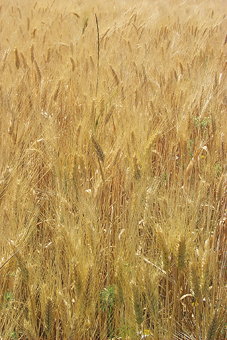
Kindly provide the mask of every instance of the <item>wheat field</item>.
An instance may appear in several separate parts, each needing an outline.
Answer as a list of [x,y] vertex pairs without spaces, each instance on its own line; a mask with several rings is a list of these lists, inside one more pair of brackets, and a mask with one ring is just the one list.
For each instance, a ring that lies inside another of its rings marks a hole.
[[138,339],[211,340],[227,338],[227,147],[227,8],[224,0],[114,1],[9,0],[0,2],[0,110],[0,338],[17,340]]

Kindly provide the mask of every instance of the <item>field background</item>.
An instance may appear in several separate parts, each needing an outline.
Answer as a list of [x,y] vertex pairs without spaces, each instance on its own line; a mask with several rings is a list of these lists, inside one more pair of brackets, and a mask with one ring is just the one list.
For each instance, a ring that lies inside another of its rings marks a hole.
[[146,337],[152,339],[227,339],[227,273],[226,269],[227,207],[227,32],[226,1],[70,1],[10,1],[0,1],[0,253],[0,335],[2,339],[138,339]]

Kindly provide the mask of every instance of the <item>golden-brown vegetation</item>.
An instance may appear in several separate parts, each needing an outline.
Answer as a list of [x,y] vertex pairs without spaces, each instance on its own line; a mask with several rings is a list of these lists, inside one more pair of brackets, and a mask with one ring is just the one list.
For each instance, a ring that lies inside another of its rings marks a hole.
[[225,1],[152,1],[98,2],[8,0],[0,4],[0,30],[1,34],[0,61],[1,76],[0,83],[0,243],[1,260],[0,279],[0,334],[3,339],[134,339],[146,336],[153,339],[220,339],[226,337],[227,277],[226,269],[227,205],[226,199],[227,181],[226,153],[227,149],[227,23]]

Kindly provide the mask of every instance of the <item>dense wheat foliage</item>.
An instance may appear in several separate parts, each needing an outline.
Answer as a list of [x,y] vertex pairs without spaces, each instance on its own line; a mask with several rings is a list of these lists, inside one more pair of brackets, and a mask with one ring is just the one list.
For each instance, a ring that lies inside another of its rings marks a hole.
[[225,0],[182,1],[178,0],[137,1],[59,1],[8,0],[0,2],[0,196],[0,339],[54,339],[58,340],[95,339],[205,339],[210,340],[226,338],[227,312],[227,124],[227,12]]

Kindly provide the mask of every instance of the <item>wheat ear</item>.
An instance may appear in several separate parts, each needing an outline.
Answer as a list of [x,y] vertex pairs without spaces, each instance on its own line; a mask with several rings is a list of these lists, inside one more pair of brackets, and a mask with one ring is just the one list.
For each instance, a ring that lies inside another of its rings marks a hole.
[[207,336],[207,340],[214,340],[217,328],[217,311],[215,311],[211,321],[210,325],[208,329]]
[[210,268],[209,257],[205,252],[204,260],[203,258],[202,265],[202,292],[204,296],[205,296],[208,291],[210,282]]
[[11,178],[11,172],[12,170],[8,167],[7,166],[5,170],[2,174],[0,182],[0,204],[3,198],[7,188],[10,182]]
[[25,333],[28,337],[31,340],[35,340],[37,339],[37,335],[35,331],[34,332],[34,328],[25,318],[24,322],[24,326],[23,327],[25,331]]
[[67,303],[63,297],[61,295],[60,298],[60,314],[62,327],[65,333],[67,331],[68,321],[68,310]]
[[17,49],[14,50],[15,58],[15,64],[17,69],[19,69],[20,65],[20,61],[18,51]]
[[82,281],[81,274],[79,268],[77,264],[74,264],[73,267],[73,271],[74,283],[75,291],[78,297],[81,295],[82,289]]
[[148,306],[154,317],[156,317],[158,312],[158,294],[157,285],[153,284],[155,283],[151,281],[149,274],[147,274],[145,285],[146,285],[146,292],[147,302]]
[[99,29],[98,19],[96,13],[95,16],[96,21],[97,33],[97,74],[96,89],[96,95],[97,97],[98,90],[99,74],[99,66],[100,50],[100,44]]
[[100,145],[97,141],[93,135],[92,134],[91,140],[92,138],[92,142],[95,148],[95,150],[99,158],[103,163],[105,159],[105,157],[104,153]]
[[163,230],[159,230],[157,234],[157,241],[162,253],[163,264],[163,268],[166,273],[167,273],[170,267],[170,253],[169,248],[165,240],[164,235],[162,231]]
[[38,81],[41,82],[41,78],[42,78],[41,72],[38,64],[35,58],[34,61],[34,62],[36,70]]
[[49,337],[53,326],[53,304],[51,299],[49,298],[48,298],[46,303],[45,312],[45,320],[46,332]]
[[117,86],[119,83],[119,79],[115,71],[111,65],[109,65],[111,70],[114,77],[114,79]]
[[139,168],[138,161],[136,155],[134,155],[133,158],[134,174],[134,178],[137,180],[140,179],[141,175],[140,166]]
[[198,268],[198,267],[194,260],[191,265],[191,280],[192,288],[194,295],[195,299],[197,300],[199,298],[200,294],[200,280]]
[[78,334],[79,323],[77,318],[74,316],[73,316],[71,325],[70,330],[69,339],[75,339],[78,337],[76,337]]
[[139,327],[143,321],[143,312],[142,305],[139,294],[138,287],[134,286],[133,287],[133,303],[135,315],[136,321],[138,325]]
[[90,302],[91,298],[91,286],[92,282],[93,272],[92,266],[89,267],[91,268],[89,268],[87,277],[85,289],[84,293],[84,297],[83,302],[85,310],[86,310]]
[[21,271],[22,276],[22,280],[27,284],[28,284],[29,277],[29,273],[26,265],[24,260],[20,254],[19,255],[19,251],[16,250],[16,248],[12,242],[11,241],[11,245],[15,253],[14,254],[16,257],[19,267]]
[[181,237],[179,243],[178,242],[177,260],[177,264],[179,272],[181,272],[185,266],[186,254],[186,244],[185,237]]

